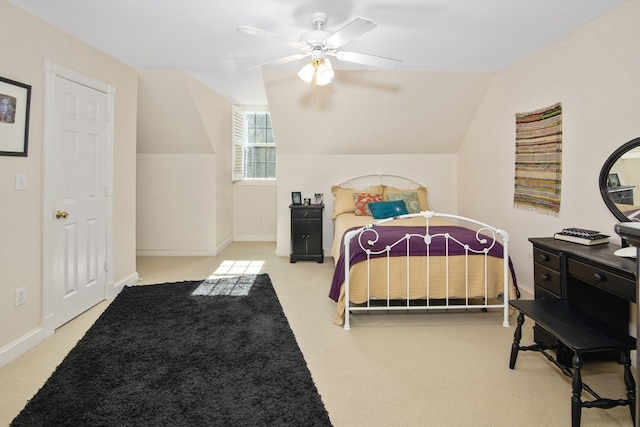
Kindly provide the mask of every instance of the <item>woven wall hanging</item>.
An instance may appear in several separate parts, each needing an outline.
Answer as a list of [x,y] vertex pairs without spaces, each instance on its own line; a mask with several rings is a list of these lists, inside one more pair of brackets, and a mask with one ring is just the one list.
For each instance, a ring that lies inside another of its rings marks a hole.
[[531,112],[516,114],[516,148],[514,206],[547,214],[558,215],[560,206],[562,162],[562,111],[561,102],[551,106]]

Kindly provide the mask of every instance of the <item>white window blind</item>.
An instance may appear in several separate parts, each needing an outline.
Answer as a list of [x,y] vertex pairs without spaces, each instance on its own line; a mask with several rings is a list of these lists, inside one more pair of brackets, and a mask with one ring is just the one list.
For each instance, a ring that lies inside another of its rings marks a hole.
[[245,129],[244,111],[237,106],[233,106],[233,119],[232,127],[233,125],[232,138],[232,180],[236,181],[244,179],[245,175],[244,149]]
[[250,107],[234,105],[232,111],[232,129],[232,181],[247,179],[275,179],[276,147],[269,113],[267,107]]

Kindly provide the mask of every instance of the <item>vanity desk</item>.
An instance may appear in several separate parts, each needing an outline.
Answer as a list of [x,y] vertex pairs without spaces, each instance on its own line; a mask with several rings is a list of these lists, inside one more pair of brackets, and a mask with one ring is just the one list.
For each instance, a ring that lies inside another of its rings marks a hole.
[[[615,231],[629,243],[637,248],[640,247],[640,223],[636,222],[623,222],[615,225]],[[636,339],[636,368],[640,368],[640,340]],[[640,280],[640,267],[636,261],[635,265],[636,271],[636,278],[637,282],[636,287],[637,296],[639,292]],[[637,330],[640,331],[640,317],[637,316],[640,314],[640,305],[636,305],[638,311],[636,314],[637,318],[636,323]],[[640,420],[636,419],[635,427],[640,426]],[[636,402],[636,411],[640,410],[638,407],[639,402]],[[636,386],[636,396],[640,392]],[[638,249],[636,249],[636,255],[638,255]]]
[[[636,385],[631,372],[630,351],[636,349],[636,340],[629,336],[630,304],[636,301],[636,260],[616,256],[614,252],[621,247],[612,243],[589,246],[549,238],[529,238],[533,246],[535,300],[512,300],[509,305],[519,312],[512,348],[509,368],[514,369],[519,351],[540,351],[566,375],[572,377],[572,394],[571,403],[572,425],[579,427],[582,407],[611,408],[617,406],[629,406],[635,422],[635,407]],[[621,376],[627,391],[627,399],[610,399],[601,397],[582,381],[581,372],[584,362],[592,358],[620,361],[624,368]],[[534,345],[520,346],[521,330],[526,316],[534,322]],[[582,400],[583,391],[591,395],[596,399],[589,401]],[[555,357],[547,351],[555,349]]]

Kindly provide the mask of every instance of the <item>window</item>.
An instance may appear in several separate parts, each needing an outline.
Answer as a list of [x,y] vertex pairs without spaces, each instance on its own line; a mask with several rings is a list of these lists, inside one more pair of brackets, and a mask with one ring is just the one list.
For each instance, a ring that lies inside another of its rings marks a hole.
[[254,179],[276,179],[276,147],[269,112],[263,107],[245,107],[233,106],[233,180]]

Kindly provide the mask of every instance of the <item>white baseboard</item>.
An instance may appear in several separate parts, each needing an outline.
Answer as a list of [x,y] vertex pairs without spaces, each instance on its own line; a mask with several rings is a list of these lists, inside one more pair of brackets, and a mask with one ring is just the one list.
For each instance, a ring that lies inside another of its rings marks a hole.
[[136,253],[137,256],[191,256],[195,257],[200,256],[216,256],[217,254],[215,250],[211,251],[200,251],[178,250],[137,250]]
[[277,241],[277,235],[241,235],[239,236],[234,236],[232,241],[243,242],[273,242]]
[[137,282],[139,278],[139,274],[137,272],[130,275],[126,278],[116,282],[112,283],[107,289],[107,299],[112,299],[120,293],[124,287],[133,285]]
[[523,286],[519,286],[518,288],[520,291],[521,295],[520,299],[528,300],[530,299],[534,299],[534,294],[532,290],[524,287]]
[[[22,355],[55,333],[51,325],[54,317],[54,314],[43,320],[43,326],[34,329],[13,342],[0,349],[0,367],[1,367]],[[138,274],[134,273],[121,280],[107,284],[106,299],[112,299],[126,286],[133,285],[138,279]]]
[[39,327],[24,335],[17,340],[7,345],[0,349],[0,368],[23,354],[41,342],[46,338],[44,328]]

